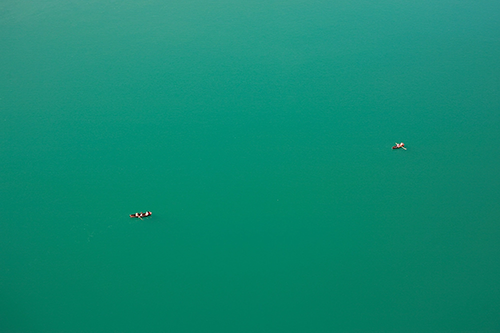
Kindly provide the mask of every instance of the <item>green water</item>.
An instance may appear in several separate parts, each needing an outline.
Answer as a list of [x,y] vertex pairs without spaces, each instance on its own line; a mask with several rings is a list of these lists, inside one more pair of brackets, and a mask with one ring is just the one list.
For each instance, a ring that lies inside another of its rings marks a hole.
[[[500,332],[500,218],[498,165],[500,161],[500,2],[491,0],[402,2],[396,1],[148,1],[4,0],[0,6],[0,245],[0,332]],[[129,219],[128,214],[150,210],[154,216],[143,221]],[[390,149],[396,140],[405,142],[408,151]]]

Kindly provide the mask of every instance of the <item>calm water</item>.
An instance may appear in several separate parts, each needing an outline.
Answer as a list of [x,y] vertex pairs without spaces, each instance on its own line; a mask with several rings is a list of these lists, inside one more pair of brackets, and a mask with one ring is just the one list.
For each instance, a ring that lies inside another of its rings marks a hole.
[[[500,161],[500,2],[491,0],[402,2],[394,1],[148,1],[4,0],[0,6],[0,207],[3,213],[0,226],[0,332],[500,332],[500,218],[498,165]],[[155,215],[144,221],[131,220],[127,214],[149,210]],[[389,149],[397,141],[405,141],[408,151]]]

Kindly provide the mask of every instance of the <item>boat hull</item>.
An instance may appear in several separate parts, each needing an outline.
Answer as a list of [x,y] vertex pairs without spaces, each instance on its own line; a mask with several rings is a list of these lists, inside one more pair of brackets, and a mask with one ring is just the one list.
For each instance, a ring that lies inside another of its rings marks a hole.
[[129,214],[130,218],[141,218],[148,217],[152,215],[152,213],[150,212],[143,213],[141,212],[142,213]]

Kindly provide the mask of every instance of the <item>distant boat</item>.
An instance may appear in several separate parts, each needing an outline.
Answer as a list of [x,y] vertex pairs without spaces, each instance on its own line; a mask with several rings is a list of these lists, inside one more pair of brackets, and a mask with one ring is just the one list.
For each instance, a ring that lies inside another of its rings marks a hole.
[[393,149],[397,149],[401,148],[405,150],[407,149],[404,147],[404,143],[400,142],[402,143],[397,143],[396,141],[396,145],[391,148]]
[[142,212],[140,213],[130,214],[131,219],[132,218],[137,218],[142,219],[144,217],[148,217],[152,215],[152,212],[148,211],[144,213]]

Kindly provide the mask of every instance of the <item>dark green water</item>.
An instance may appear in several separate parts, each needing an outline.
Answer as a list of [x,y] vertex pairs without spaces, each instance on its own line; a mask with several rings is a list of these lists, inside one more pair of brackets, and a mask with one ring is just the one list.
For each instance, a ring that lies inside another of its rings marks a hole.
[[[500,128],[500,2],[491,0],[402,2],[396,1],[148,1],[4,0],[0,6],[0,211],[0,332],[500,332],[500,177],[498,173]],[[127,214],[149,210],[155,215],[144,221],[131,220]],[[389,149],[397,141],[405,141],[408,151]]]

